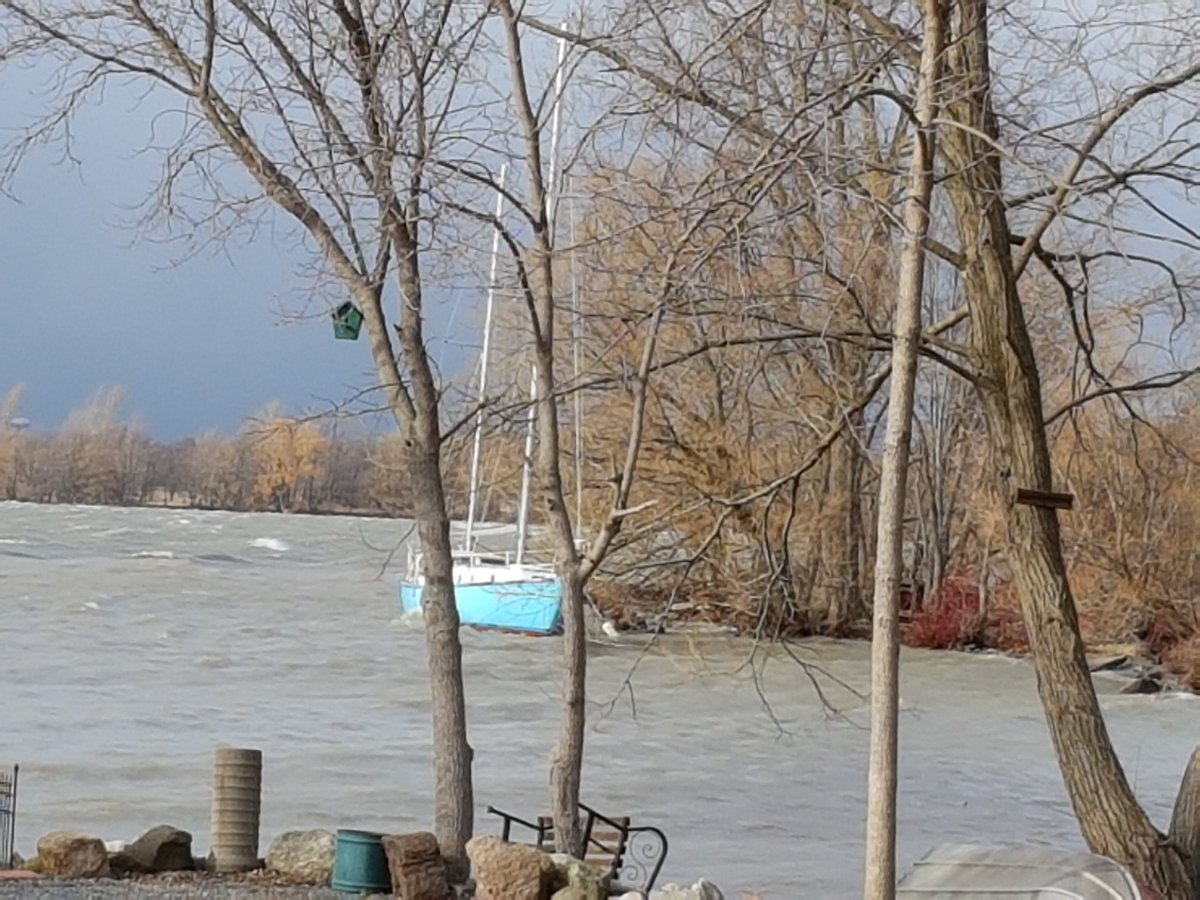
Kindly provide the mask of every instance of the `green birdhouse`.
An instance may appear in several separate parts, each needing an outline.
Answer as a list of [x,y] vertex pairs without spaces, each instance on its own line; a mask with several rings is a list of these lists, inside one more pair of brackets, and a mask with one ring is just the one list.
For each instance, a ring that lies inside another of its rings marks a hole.
[[360,310],[350,302],[345,302],[332,312],[335,339],[358,340],[363,320],[363,316]]

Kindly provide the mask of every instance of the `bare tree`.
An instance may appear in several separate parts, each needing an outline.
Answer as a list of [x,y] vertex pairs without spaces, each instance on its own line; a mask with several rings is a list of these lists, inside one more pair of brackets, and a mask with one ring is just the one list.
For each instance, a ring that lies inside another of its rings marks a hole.
[[[660,352],[664,335],[693,335],[685,354],[697,352],[692,327],[707,275],[715,270],[735,279],[744,267],[736,263],[749,217],[778,183],[779,175],[754,171],[730,175],[723,159],[706,159],[667,190],[650,191],[662,206],[637,197],[639,148],[659,137],[669,147],[671,134],[651,121],[640,137],[612,153],[622,161],[597,173],[592,185],[610,206],[622,209],[627,219],[595,243],[621,242],[620,235],[631,234],[653,249],[642,266],[625,264],[638,290],[605,313],[589,298],[587,315],[612,316],[608,324],[619,328],[620,338],[600,351],[607,339],[598,336],[592,348],[612,375],[603,377],[611,404],[598,416],[609,424],[587,438],[591,451],[609,458],[595,534],[582,554],[575,547],[575,529],[564,494],[559,404],[582,386],[560,378],[565,345],[556,338],[558,303],[555,260],[562,257],[548,197],[555,187],[545,170],[542,152],[544,121],[534,98],[521,39],[528,31],[516,8],[500,0],[496,6],[504,25],[514,103],[522,142],[519,154],[526,168],[527,198],[517,207],[531,234],[524,244],[510,231],[504,232],[517,272],[517,284],[534,350],[536,378],[537,462],[541,515],[552,533],[557,566],[564,590],[564,718],[551,766],[551,801],[559,847],[570,852],[581,852],[577,821],[585,722],[586,652],[583,591],[631,519],[654,508],[658,500],[632,501],[644,445],[661,418],[651,409],[673,390],[658,373],[665,371]],[[652,512],[637,522],[639,534],[660,529],[664,523]],[[684,172],[691,163],[683,152],[676,161]],[[611,262],[621,251],[606,247],[603,251]],[[607,177],[613,182],[607,194],[600,187]]]
[[642,441],[646,394],[659,329],[666,312],[665,297],[645,323],[640,356],[633,377],[634,398],[624,438],[624,451],[607,511],[585,553],[581,553],[576,541],[576,526],[566,500],[561,463],[564,456],[559,424],[562,395],[556,374],[563,348],[556,338],[558,296],[555,287],[555,233],[551,194],[558,188],[543,161],[542,138],[546,128],[535,103],[523,46],[524,27],[518,9],[508,0],[497,0],[495,5],[501,19],[520,144],[520,156],[526,169],[527,197],[521,208],[532,234],[523,246],[508,232],[505,237],[517,269],[520,293],[528,318],[535,362],[537,445],[535,461],[542,515],[552,535],[556,567],[562,588],[564,632],[563,715],[559,738],[552,752],[550,767],[550,798],[558,849],[581,857],[585,851],[579,817],[586,717],[587,633],[585,621],[585,585],[604,558],[631,511],[627,508],[633,487]]
[[[442,483],[439,388],[425,345],[426,273],[441,235],[429,223],[447,211],[436,165],[471,122],[471,69],[484,43],[485,10],[443,0],[362,4],[354,0],[321,0],[280,5],[247,0],[187,2],[138,0],[0,0],[0,59],[7,63],[53,59],[61,65],[47,113],[10,145],[0,172],[10,178],[24,155],[39,142],[70,142],[72,116],[89,97],[127,85],[174,111],[176,141],[161,150],[164,170],[154,209],[197,240],[228,238],[240,225],[279,215],[290,220],[315,253],[320,275],[361,308],[378,390],[406,441],[417,523],[425,561],[425,623],[433,699],[437,834],[456,875],[465,872],[464,844],[472,833],[474,808],[457,616],[452,585],[449,525]],[[227,174],[230,163],[240,168],[240,176]]]
[[903,218],[905,230],[894,324],[891,385],[879,495],[877,552],[873,614],[871,670],[871,719],[864,898],[887,900],[896,894],[896,813],[899,682],[899,590],[903,564],[904,515],[925,276],[925,259],[933,189],[936,130],[933,123],[937,115],[946,26],[947,0],[926,0],[922,5],[923,21],[919,68],[914,92],[912,154]]
[[947,183],[959,234],[965,292],[971,307],[973,363],[989,429],[992,473],[1007,508],[1005,551],[1014,570],[1034,654],[1042,703],[1067,788],[1085,838],[1095,851],[1127,862],[1140,880],[1179,900],[1192,896],[1190,880],[1178,849],[1162,838],[1136,800],[1109,739],[1086,662],[1064,558],[1055,509],[1018,504],[1018,490],[1051,492],[1053,485],[1038,366],[1027,327],[1018,280],[1065,203],[1089,154],[1114,124],[1140,100],[1200,75],[1199,64],[1133,93],[1103,115],[1087,137],[1028,235],[1015,240],[1004,210],[1000,132],[994,108],[987,0],[960,0],[955,13],[950,67],[956,96],[948,106],[942,146],[951,176]]

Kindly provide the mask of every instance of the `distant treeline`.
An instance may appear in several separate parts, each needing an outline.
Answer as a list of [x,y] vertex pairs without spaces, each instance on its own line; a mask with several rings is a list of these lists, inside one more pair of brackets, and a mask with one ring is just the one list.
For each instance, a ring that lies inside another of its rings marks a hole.
[[[21,388],[15,388],[0,405],[0,499],[53,503],[77,503],[131,506],[149,505],[231,510],[405,516],[412,510],[401,443],[396,437],[338,436],[330,420],[290,418],[275,405],[247,420],[235,436],[211,432],[171,443],[154,440],[139,426],[123,419],[121,389],[102,388],[82,407],[72,412],[59,429],[43,433],[25,429],[19,415]],[[454,513],[463,514],[466,503],[466,470],[453,459],[449,476]],[[503,491],[489,490],[489,515],[511,516],[513,505]],[[449,447],[448,455],[458,457],[457,447]]]

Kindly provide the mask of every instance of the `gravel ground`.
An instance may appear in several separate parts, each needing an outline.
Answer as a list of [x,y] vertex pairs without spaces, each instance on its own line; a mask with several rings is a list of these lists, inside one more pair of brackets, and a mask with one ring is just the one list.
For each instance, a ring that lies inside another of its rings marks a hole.
[[107,881],[85,882],[61,882],[10,884],[0,886],[0,898],[19,898],[23,900],[114,900],[136,900],[141,897],[150,900],[199,900],[204,897],[219,900],[326,900],[344,899],[343,895],[328,889],[266,886],[199,884],[188,886],[136,886],[121,882]]
[[114,880],[68,881],[39,880],[32,881],[0,883],[0,900],[15,898],[22,900],[127,900],[199,900],[206,897],[215,900],[345,900],[345,896],[327,888],[258,885],[210,882],[198,882],[186,885],[140,884]]
[[328,888],[210,877],[192,878],[155,878],[120,880],[105,879],[79,880],[36,879],[8,881],[0,880],[0,900],[15,898],[23,900],[127,900],[199,900],[206,897],[215,900],[347,900],[347,896]]

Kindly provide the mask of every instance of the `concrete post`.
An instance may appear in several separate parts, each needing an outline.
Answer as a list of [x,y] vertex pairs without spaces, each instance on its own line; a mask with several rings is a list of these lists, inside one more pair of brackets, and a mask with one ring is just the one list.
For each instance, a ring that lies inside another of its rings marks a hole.
[[262,751],[253,749],[217,748],[215,758],[211,815],[212,869],[219,873],[248,871],[258,868],[259,833],[261,801]]

